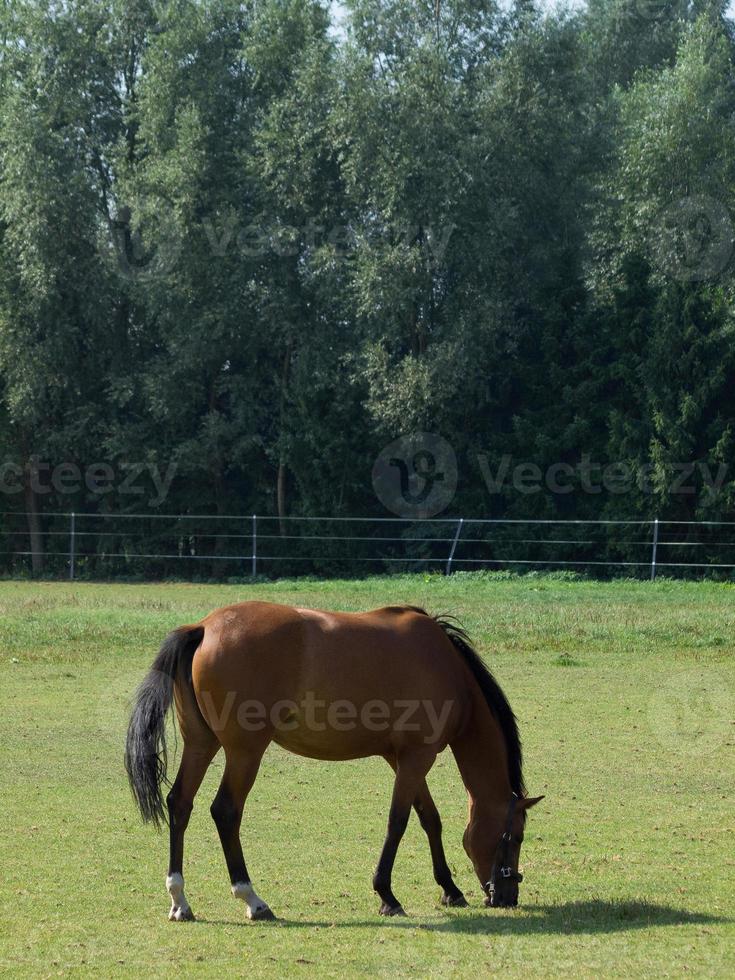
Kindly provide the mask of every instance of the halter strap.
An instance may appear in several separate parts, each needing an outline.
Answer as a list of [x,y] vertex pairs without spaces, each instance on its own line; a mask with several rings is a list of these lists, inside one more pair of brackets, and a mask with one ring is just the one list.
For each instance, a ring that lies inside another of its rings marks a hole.
[[501,838],[491,873],[491,880],[483,887],[488,895],[495,890],[498,873],[504,880],[512,880],[520,883],[523,879],[523,875],[514,871],[508,864],[508,852],[510,843],[512,839],[512,826],[519,797],[517,793],[513,792],[509,803],[506,821],[506,828]]
[[515,813],[516,806],[519,798],[516,792],[513,792],[509,804],[505,831],[502,838],[504,840],[511,841],[512,824]]

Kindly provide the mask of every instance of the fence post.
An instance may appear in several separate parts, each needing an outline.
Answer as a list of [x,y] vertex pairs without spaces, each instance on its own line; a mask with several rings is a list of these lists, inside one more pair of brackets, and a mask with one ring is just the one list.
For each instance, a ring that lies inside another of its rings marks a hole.
[[76,535],[75,524],[75,512],[71,512],[70,519],[70,532],[69,555],[69,576],[70,580],[74,580],[75,574],[75,539]]
[[256,578],[257,562],[257,517],[254,513],[252,516],[252,562],[251,573],[253,578]]
[[659,522],[658,518],[654,520],[652,550],[650,580],[655,581],[656,570],[657,548],[658,542]]
[[458,522],[457,527],[447,562],[445,572],[446,576],[451,574],[451,566],[463,523],[463,518],[460,518]]

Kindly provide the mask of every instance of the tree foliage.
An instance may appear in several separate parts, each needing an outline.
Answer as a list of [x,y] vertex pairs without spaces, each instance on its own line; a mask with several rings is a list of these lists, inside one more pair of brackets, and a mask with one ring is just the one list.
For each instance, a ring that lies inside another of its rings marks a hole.
[[[134,467],[175,467],[176,477],[154,508],[168,513],[385,515],[371,483],[372,464],[385,444],[412,431],[440,432],[458,455],[461,479],[451,510],[469,516],[732,519],[734,502],[733,224],[735,220],[735,105],[732,26],[720,1],[593,0],[571,13],[520,0],[348,0],[336,28],[328,6],[318,0],[23,0],[0,9],[0,434],[5,510],[26,520],[37,570],[55,511],[137,512],[149,505],[121,490],[122,477]],[[541,468],[564,466],[569,486],[529,493],[487,482],[508,460]],[[71,462],[83,470],[103,464],[119,476],[107,488],[40,486],[38,474]],[[585,465],[626,466],[636,475],[626,492],[589,490]],[[671,492],[680,465],[693,467],[691,493]]]

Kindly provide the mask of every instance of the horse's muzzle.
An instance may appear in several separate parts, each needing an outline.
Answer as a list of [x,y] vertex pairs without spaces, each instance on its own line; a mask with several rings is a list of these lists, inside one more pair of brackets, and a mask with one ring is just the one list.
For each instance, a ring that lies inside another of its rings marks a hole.
[[500,873],[497,879],[493,876],[483,887],[487,897],[483,900],[486,907],[500,908],[517,907],[518,903],[518,885],[523,879],[523,875],[508,867],[500,868]]
[[494,894],[492,894],[484,899],[484,903],[485,907],[502,908],[518,907],[518,897],[508,898],[498,896]]

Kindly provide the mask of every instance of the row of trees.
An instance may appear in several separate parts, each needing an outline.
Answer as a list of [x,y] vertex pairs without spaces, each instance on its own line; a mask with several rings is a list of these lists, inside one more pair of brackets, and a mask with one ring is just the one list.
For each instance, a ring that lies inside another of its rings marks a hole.
[[[457,453],[459,480],[449,511],[473,516],[734,519],[735,363],[732,260],[735,205],[735,102],[732,27],[719,0],[590,0],[583,10],[548,12],[530,0],[349,0],[334,13],[314,0],[7,0],[0,11],[0,449],[7,552],[29,531],[38,569],[55,511],[385,515],[370,476],[380,449],[403,433],[440,433]],[[491,484],[485,476],[531,462],[544,474],[562,463],[567,487],[522,493],[513,479]],[[626,483],[590,486],[589,474],[615,463],[635,476]]]

